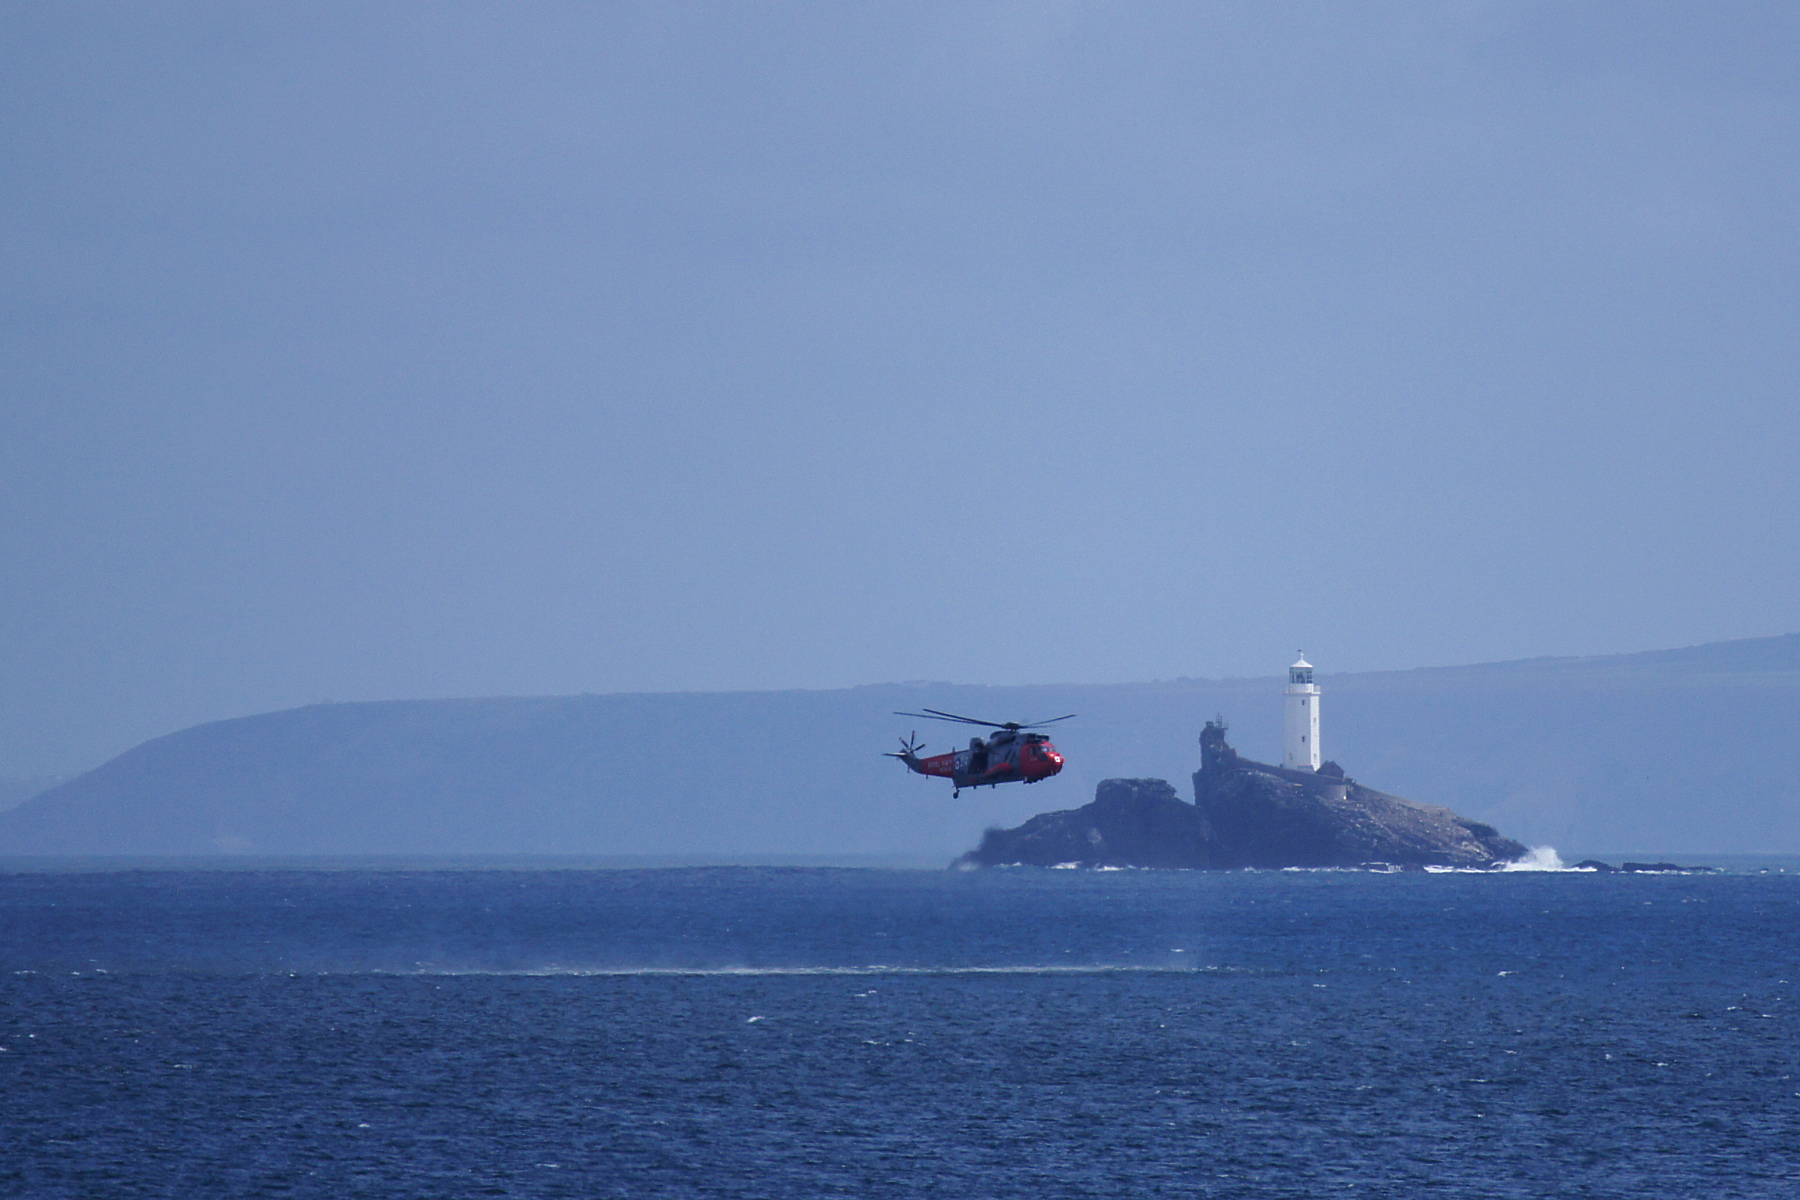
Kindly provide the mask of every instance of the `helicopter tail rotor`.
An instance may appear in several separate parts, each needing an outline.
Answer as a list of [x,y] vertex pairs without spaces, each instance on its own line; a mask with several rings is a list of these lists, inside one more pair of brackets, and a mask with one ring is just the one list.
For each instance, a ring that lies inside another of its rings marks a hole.
[[907,737],[900,739],[901,750],[897,752],[887,752],[884,756],[896,758],[906,765],[910,771],[922,773],[918,752],[924,748],[922,743],[917,742],[916,730]]

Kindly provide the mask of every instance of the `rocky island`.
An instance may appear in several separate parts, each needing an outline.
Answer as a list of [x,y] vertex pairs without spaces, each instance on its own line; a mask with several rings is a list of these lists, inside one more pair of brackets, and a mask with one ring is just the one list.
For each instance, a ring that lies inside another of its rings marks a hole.
[[1077,809],[1040,814],[1013,830],[989,829],[980,846],[958,860],[962,866],[1061,865],[1222,869],[1238,868],[1351,867],[1375,864],[1486,868],[1524,856],[1527,847],[1447,809],[1419,804],[1360,785],[1328,761],[1314,771],[1288,769],[1245,759],[1229,746],[1223,721],[1211,721],[1201,734],[1202,766],[1193,776],[1194,804],[1180,800],[1171,784],[1159,779],[1108,779],[1098,785],[1094,802]]

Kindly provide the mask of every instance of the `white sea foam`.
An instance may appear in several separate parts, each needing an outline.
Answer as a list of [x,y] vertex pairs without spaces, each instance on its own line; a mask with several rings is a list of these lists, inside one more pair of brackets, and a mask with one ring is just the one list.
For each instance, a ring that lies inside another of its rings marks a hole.
[[1549,872],[1569,870],[1553,847],[1547,846],[1538,846],[1530,849],[1527,854],[1517,860],[1503,865],[1502,870],[1510,872],[1520,871]]

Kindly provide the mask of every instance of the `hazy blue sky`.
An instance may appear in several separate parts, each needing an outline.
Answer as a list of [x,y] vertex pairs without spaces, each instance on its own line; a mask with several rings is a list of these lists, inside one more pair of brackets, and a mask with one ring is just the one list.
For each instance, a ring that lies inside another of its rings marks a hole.
[[1651,648],[1800,629],[1796,377],[1800,231],[1800,6],[1783,3],[904,4],[8,4],[0,15],[1,504],[0,771],[67,770],[191,722],[331,698],[827,686],[912,678],[994,683],[1273,673],[1302,645],[1323,669],[1348,670]]

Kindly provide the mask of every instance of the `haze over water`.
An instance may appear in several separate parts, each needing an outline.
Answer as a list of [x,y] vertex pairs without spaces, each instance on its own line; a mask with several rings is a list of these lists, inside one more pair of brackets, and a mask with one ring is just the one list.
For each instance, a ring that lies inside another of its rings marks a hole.
[[0,12],[0,314],[0,563],[0,777],[70,774],[191,724],[320,700],[844,687],[912,679],[1023,685],[1267,674],[1304,646],[1327,673],[1667,648],[1800,630],[1795,404],[1800,15],[1788,4],[1092,4],[1051,0],[835,5],[194,3],[7,4]]

